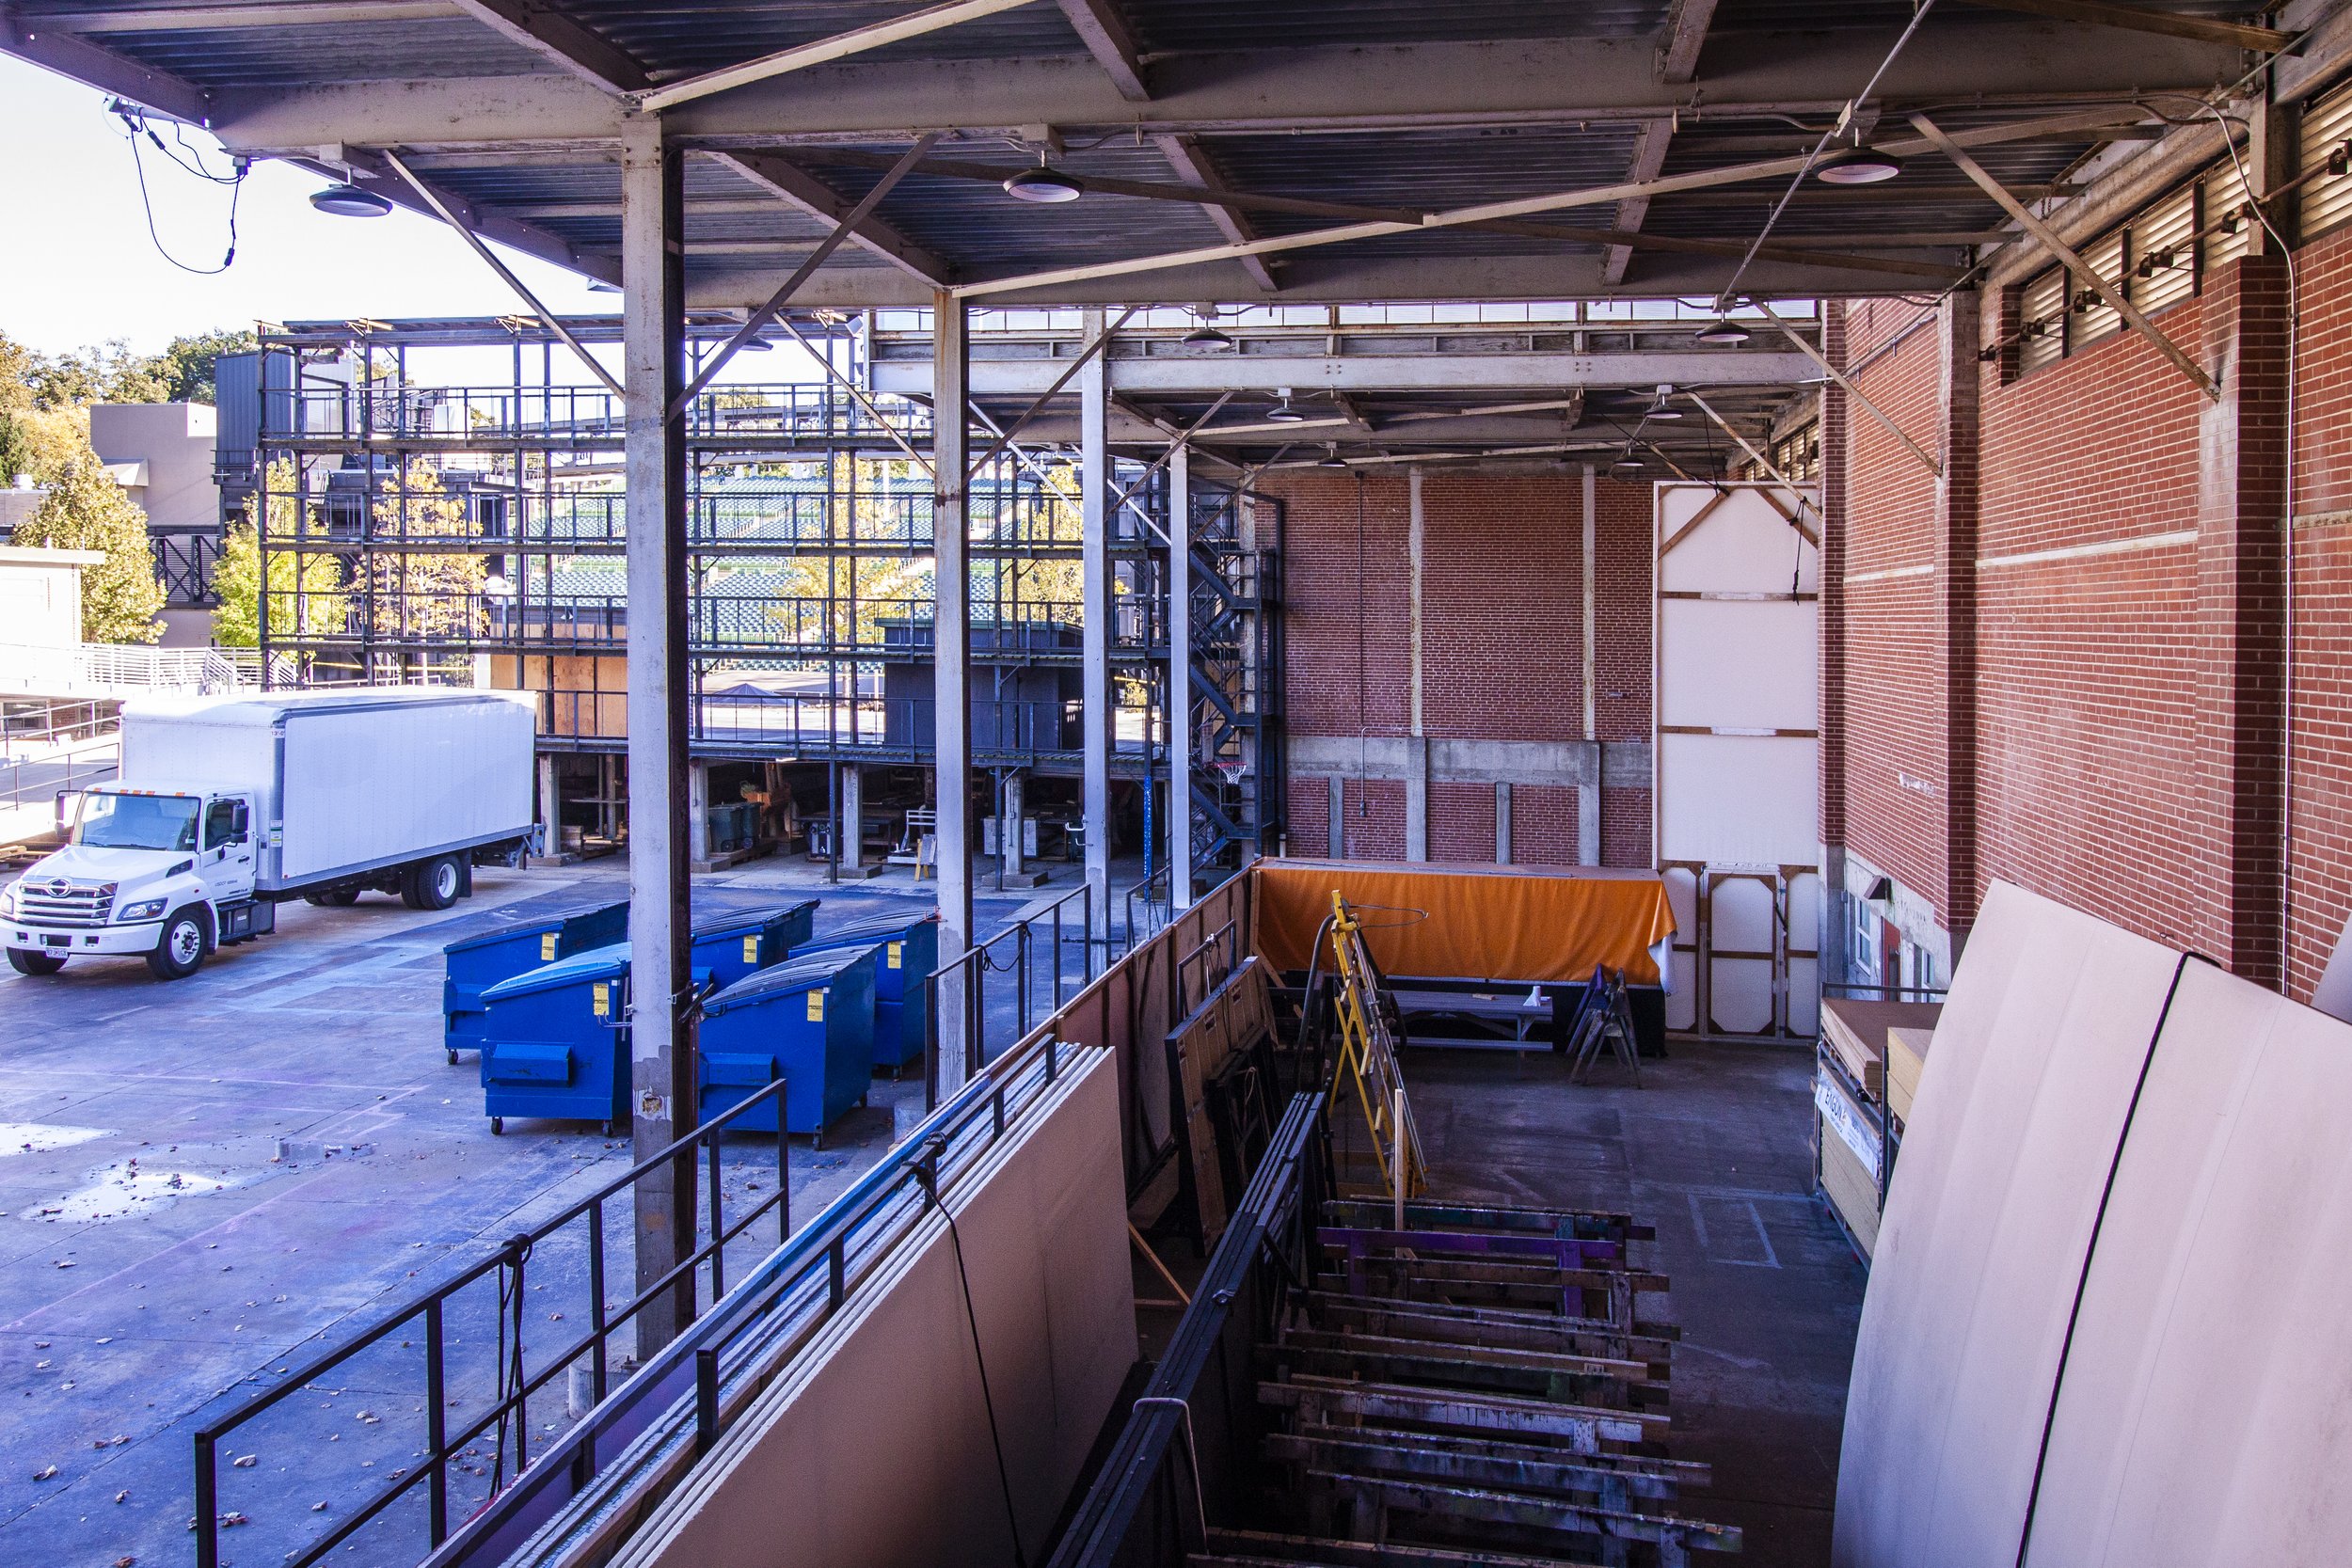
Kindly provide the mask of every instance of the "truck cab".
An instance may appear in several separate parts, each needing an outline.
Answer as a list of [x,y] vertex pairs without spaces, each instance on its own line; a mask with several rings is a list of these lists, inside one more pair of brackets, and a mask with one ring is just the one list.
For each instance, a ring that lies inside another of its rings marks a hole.
[[219,942],[262,934],[274,925],[268,905],[255,905],[254,803],[249,794],[102,786],[83,793],[72,811],[67,846],[37,863],[15,883],[0,892],[0,931],[12,967],[24,974],[55,974],[71,956],[145,955],[159,977],[175,978],[193,972]]

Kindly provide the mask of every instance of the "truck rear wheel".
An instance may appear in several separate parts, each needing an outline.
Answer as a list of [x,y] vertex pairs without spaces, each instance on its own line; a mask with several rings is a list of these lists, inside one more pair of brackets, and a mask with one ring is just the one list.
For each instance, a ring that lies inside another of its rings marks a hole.
[[318,907],[340,908],[355,905],[360,891],[358,887],[342,886],[325,890],[304,895],[307,902]]
[[146,956],[151,973],[160,979],[178,979],[193,974],[203,963],[208,943],[205,920],[200,907],[191,907],[174,911],[166,919],[157,947]]
[[464,888],[464,869],[456,857],[444,855],[421,863],[410,868],[403,882],[403,900],[410,909],[434,911],[445,910],[454,906]]
[[19,974],[35,976],[55,974],[64,968],[66,960],[63,957],[37,951],[10,948],[8,953],[10,965]]

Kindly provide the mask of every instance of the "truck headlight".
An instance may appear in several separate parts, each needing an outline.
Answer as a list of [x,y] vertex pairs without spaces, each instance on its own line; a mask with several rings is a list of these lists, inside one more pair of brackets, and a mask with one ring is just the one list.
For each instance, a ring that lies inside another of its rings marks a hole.
[[117,911],[116,920],[120,923],[131,923],[160,918],[165,911],[168,899],[158,898],[142,901],[125,906]]
[[0,889],[0,916],[13,917],[17,911],[17,885],[12,882]]

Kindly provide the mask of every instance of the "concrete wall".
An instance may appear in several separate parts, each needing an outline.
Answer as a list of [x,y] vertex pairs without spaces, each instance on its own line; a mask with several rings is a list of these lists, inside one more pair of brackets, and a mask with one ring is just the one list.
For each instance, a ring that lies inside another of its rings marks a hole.
[[213,529],[219,525],[219,490],[213,481],[216,413],[212,405],[194,404],[97,404],[90,407],[91,447],[108,464],[145,464],[147,483],[130,489],[131,499],[148,514],[151,530]]
[[1262,485],[1284,502],[1290,844],[1294,853],[1323,856],[1330,847],[1331,779],[1341,780],[1341,851],[1348,857],[1486,863],[1498,857],[1498,817],[1508,819],[1510,859],[1520,863],[1650,865],[1651,504],[1650,486],[1594,480],[1592,727],[1587,727],[1584,469],[1548,464],[1520,471],[1462,473],[1433,465],[1422,474],[1420,727],[1413,727],[1412,483],[1406,472],[1291,472]]

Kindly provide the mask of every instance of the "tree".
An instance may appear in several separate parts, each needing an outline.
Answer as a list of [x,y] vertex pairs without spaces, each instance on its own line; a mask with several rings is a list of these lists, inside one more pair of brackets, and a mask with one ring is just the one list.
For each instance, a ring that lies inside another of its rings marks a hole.
[[28,406],[11,410],[0,405],[0,484],[13,484],[18,474],[28,475],[38,486],[54,483],[69,463],[89,446],[88,415],[87,408],[36,409]]
[[[378,638],[466,641],[487,635],[487,608],[483,597],[487,567],[483,556],[462,549],[376,554],[370,567],[370,608],[372,629]],[[412,458],[380,495],[373,507],[373,536],[378,545],[418,541],[453,544],[476,538],[463,498],[450,495],[426,462]]]
[[[341,562],[329,553],[272,550],[268,557],[268,580],[272,594],[271,629],[273,640],[335,636],[346,630],[348,601]],[[223,647],[259,647],[260,639],[260,604],[262,582],[262,557],[257,531],[248,524],[230,528],[214,570],[213,585],[220,603],[213,615],[214,641]]]
[[87,641],[108,642],[153,642],[163,630],[156,617],[167,596],[155,572],[144,515],[131,500],[87,445],[62,467],[40,507],[15,529],[11,542],[18,546],[43,546],[101,552],[106,559],[81,573],[83,635]]
[[219,330],[178,338],[151,361],[152,372],[161,383],[164,402],[216,404],[216,361],[224,355],[255,352],[259,347],[256,334],[250,330]]

